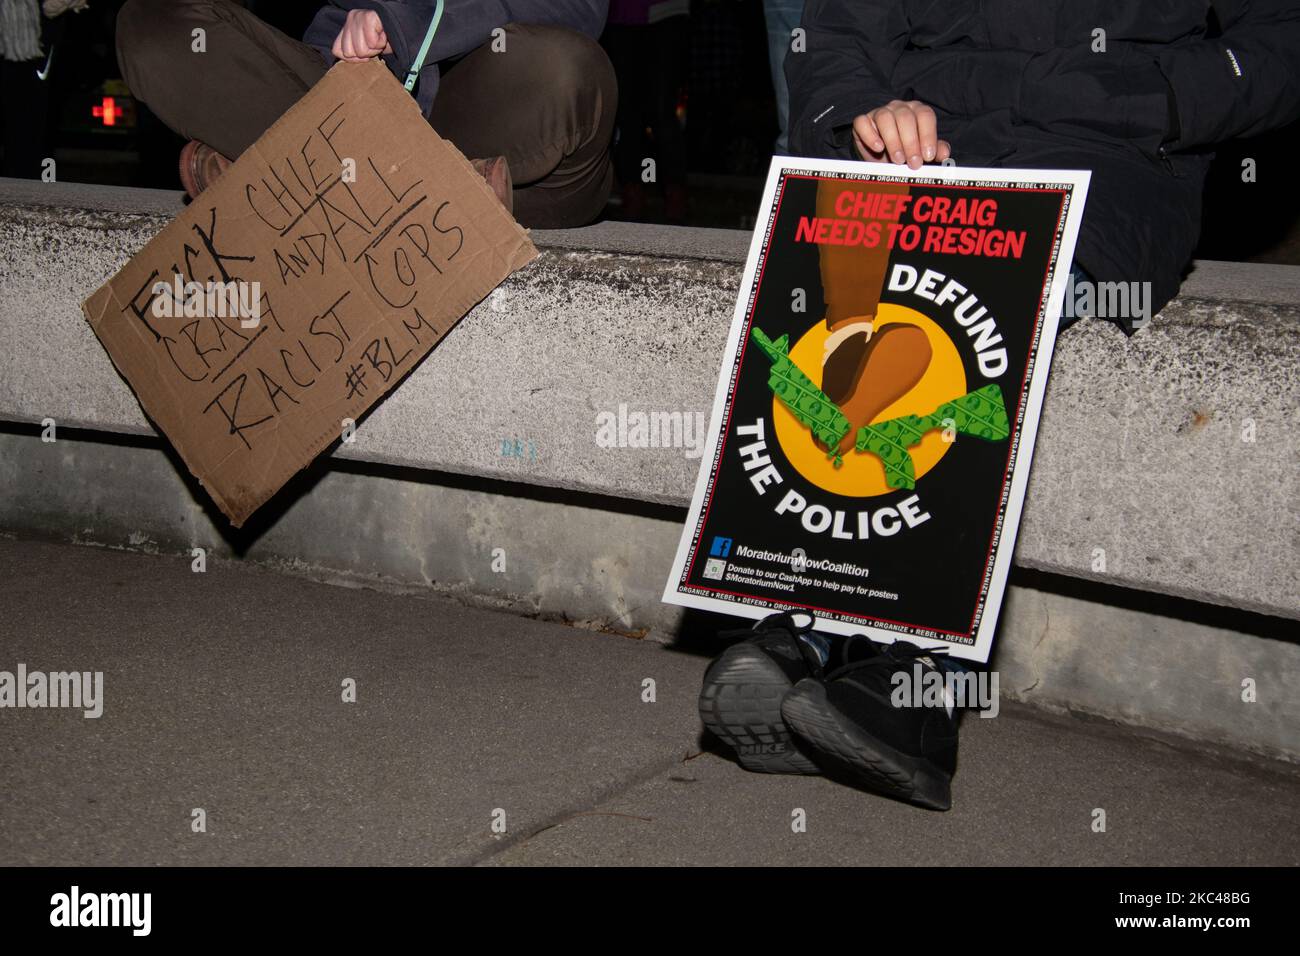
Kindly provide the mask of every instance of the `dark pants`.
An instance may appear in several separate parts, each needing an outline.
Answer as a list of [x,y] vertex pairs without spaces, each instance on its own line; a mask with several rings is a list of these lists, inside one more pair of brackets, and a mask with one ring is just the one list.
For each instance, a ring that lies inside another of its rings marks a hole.
[[[514,179],[514,215],[525,227],[556,228],[583,225],[601,214],[612,184],[609,146],[617,105],[617,89],[610,61],[597,43],[580,33],[560,28],[512,24],[506,27],[508,56],[481,47],[445,68],[430,120],[435,129],[470,158],[505,156]],[[234,160],[324,75],[329,66],[315,49],[276,30],[232,0],[129,0],[120,11],[117,28],[117,54],[123,77],[134,96],[181,136],[202,141]],[[205,30],[206,52],[192,52],[193,29]]]

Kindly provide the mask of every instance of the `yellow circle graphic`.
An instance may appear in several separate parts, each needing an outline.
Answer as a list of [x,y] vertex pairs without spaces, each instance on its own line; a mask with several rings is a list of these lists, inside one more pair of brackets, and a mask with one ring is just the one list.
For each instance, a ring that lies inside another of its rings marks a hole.
[[[886,484],[883,465],[875,455],[853,450],[846,454],[839,468],[815,442],[810,431],[798,421],[781,400],[773,396],[773,419],[778,442],[789,460],[803,477],[824,491],[841,496],[870,497],[897,491]],[[930,364],[919,383],[877,415],[869,425],[907,414],[922,416],[932,413],[939,405],[968,393],[964,368],[956,346],[940,326],[920,312],[901,305],[881,303],[874,323],[877,334],[887,324],[913,325],[926,333],[933,353]],[[816,385],[821,388],[824,344],[829,332],[824,322],[817,322],[789,351],[790,360]],[[910,449],[917,480],[935,466],[951,445],[937,428],[924,436],[919,444]]]

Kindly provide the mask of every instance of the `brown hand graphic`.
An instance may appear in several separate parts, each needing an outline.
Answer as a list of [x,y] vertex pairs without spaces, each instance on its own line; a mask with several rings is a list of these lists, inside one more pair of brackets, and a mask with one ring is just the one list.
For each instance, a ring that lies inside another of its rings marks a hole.
[[[823,392],[838,405],[851,424],[851,429],[840,444],[839,452],[846,456],[853,449],[858,430],[869,423],[885,409],[909,391],[921,380],[931,361],[932,351],[927,334],[916,326],[892,324],[885,326],[867,339],[865,333],[847,339],[828,357],[823,372]],[[829,451],[828,446],[816,441],[821,450]]]

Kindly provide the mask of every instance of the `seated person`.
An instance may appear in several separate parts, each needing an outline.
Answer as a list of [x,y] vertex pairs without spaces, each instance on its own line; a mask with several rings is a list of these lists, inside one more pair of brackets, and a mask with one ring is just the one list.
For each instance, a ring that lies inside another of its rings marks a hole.
[[[608,152],[618,97],[612,67],[596,39],[604,25],[607,0],[513,0],[509,7],[499,0],[447,0],[413,93],[434,129],[468,156],[523,226],[550,228],[580,226],[599,216],[608,197],[613,175]],[[181,179],[191,197],[201,191],[320,79],[335,62],[379,57],[402,80],[416,59],[438,5],[434,0],[333,0],[317,12],[302,42],[286,36],[232,0],[127,0],[117,20],[117,51],[123,77],[132,93],[173,130],[192,141],[181,155]]]
[[[1300,118],[1300,4],[1292,0],[985,0],[807,0],[802,17],[807,49],[785,57],[790,94],[790,142],[795,155],[905,164],[914,169],[950,158],[966,166],[1092,170],[1091,185],[1076,249],[1075,269],[1104,282],[1150,283],[1150,311],[1159,311],[1175,294],[1198,239],[1203,185],[1215,144],[1279,128]],[[819,633],[806,614],[780,613],[757,623],[708,667],[699,699],[703,722],[750,771],[833,774],[863,788],[932,809],[948,810],[957,758],[957,718],[951,703],[910,709],[891,700],[896,677],[914,670],[961,672],[962,664],[903,641],[881,645],[862,636],[835,639]],[[879,299],[888,249],[825,246],[820,252],[831,344],[823,371],[831,395],[853,418],[852,379],[841,372],[859,368]],[[834,189],[818,189],[818,210],[834,209]],[[1132,315],[1120,321],[1132,332]]]
[[[961,0],[807,0],[802,18],[807,50],[785,58],[791,98],[790,141],[796,155],[906,164],[914,168],[951,157],[962,166],[1083,169],[1093,173],[1074,263],[1096,281],[1150,282],[1152,315],[1175,295],[1199,236],[1203,183],[1216,144],[1282,127],[1300,118],[1300,5],[1291,0],[1166,0],[1147,3],[1113,3],[1096,0],[1001,0],[980,5]],[[1132,317],[1119,317],[1129,332]]]

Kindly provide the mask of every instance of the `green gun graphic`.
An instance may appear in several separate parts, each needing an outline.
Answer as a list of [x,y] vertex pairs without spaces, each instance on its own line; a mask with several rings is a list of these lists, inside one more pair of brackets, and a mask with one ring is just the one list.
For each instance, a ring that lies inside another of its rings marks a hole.
[[1001,440],[1009,437],[1010,427],[1001,388],[994,383],[939,406],[935,411],[924,417],[909,415],[862,427],[859,431],[855,444],[856,451],[875,454],[884,466],[886,482],[892,488],[914,489],[915,484],[913,459],[907,449],[919,443],[924,435],[933,429],[951,427],[957,432],[991,441]]
[[788,358],[789,336],[783,335],[773,343],[759,328],[753,327],[750,337],[768,357],[772,363],[768,384],[769,388],[790,410],[798,421],[810,429],[814,436],[832,450],[826,456],[833,459],[837,468],[843,463],[837,449],[852,427],[838,407]]

